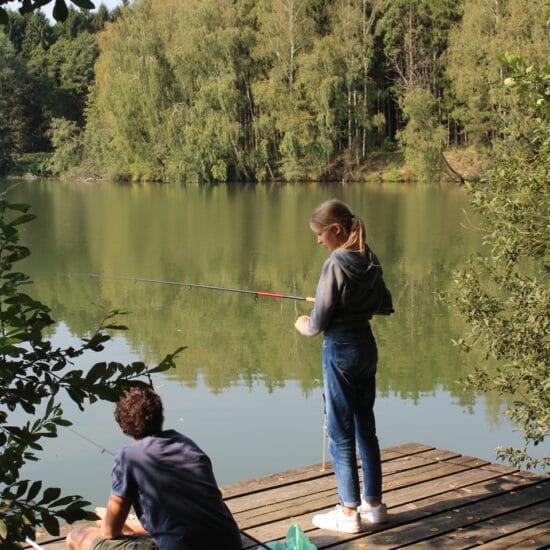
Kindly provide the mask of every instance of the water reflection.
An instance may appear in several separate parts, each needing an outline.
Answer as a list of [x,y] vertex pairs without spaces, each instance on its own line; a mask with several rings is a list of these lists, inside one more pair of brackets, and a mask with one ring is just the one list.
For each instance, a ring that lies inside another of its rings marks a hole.
[[84,335],[109,309],[122,308],[131,312],[128,338],[132,348],[151,362],[182,344],[190,347],[173,377],[191,384],[200,373],[215,392],[236,383],[262,381],[269,387],[297,379],[304,390],[309,390],[320,376],[319,342],[299,338],[293,328],[293,317],[310,309],[306,304],[203,290],[126,281],[90,278],[75,274],[98,273],[218,285],[225,287],[312,295],[326,251],[317,246],[307,223],[310,212],[321,201],[334,195],[349,202],[367,221],[371,244],[382,260],[398,313],[392,317],[376,319],[375,326],[382,350],[381,391],[414,398],[422,391],[432,391],[439,385],[452,392],[461,364],[449,348],[450,337],[457,331],[444,308],[435,299],[434,293],[447,287],[451,271],[477,246],[478,236],[461,230],[460,223],[466,200],[456,188],[352,185],[264,186],[85,186],[73,184],[31,183],[23,191],[40,217],[29,229],[25,240],[33,252],[27,268],[34,280],[39,299],[52,306],[54,318],[63,320],[73,334]]
[[[174,427],[185,417],[190,434],[212,454],[215,462],[222,462],[221,483],[305,464],[320,461],[321,424],[320,417],[321,339],[301,338],[292,327],[295,317],[310,310],[306,303],[163,285],[85,277],[86,273],[111,274],[312,296],[326,251],[318,246],[308,226],[309,214],[321,202],[334,196],[347,202],[366,220],[370,243],[383,263],[386,280],[394,296],[395,314],[389,318],[377,318],[373,326],[380,348],[378,415],[383,446],[414,440],[426,443],[445,442],[453,430],[460,434],[460,418],[476,413],[479,433],[504,429],[507,444],[511,442],[511,427],[501,421],[499,399],[489,397],[478,404],[474,395],[464,392],[456,382],[476,358],[457,355],[450,340],[463,330],[434,295],[448,287],[452,271],[479,246],[479,235],[463,226],[467,200],[457,187],[354,184],[350,185],[212,186],[85,185],[54,182],[29,182],[15,192],[16,198],[31,203],[39,219],[29,225],[23,241],[33,250],[24,267],[35,282],[35,297],[52,307],[53,317],[63,323],[55,338],[84,337],[110,309],[121,308],[132,312],[125,321],[131,329],[117,344],[121,362],[137,357],[153,363],[181,345],[187,345],[176,370],[159,380]],[[77,419],[78,425],[115,448],[125,441],[112,422],[108,405]],[[448,448],[493,460],[493,441],[480,435],[458,440]],[[91,455],[82,441],[78,443],[78,463],[97,467],[97,451]],[[425,416],[426,407],[438,411]]]

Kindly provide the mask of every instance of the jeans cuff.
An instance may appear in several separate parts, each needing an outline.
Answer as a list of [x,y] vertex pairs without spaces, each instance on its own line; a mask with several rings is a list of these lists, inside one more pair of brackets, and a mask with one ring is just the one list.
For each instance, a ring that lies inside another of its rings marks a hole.
[[361,504],[356,501],[352,501],[354,502],[342,502],[342,506],[344,506],[350,508],[356,508]]

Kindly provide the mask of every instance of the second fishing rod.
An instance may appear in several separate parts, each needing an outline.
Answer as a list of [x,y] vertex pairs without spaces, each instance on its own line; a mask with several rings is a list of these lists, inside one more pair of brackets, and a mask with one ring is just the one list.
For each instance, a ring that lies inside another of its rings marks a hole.
[[68,276],[76,276],[102,279],[119,280],[134,282],[169,285],[218,291],[229,292],[253,295],[256,297],[264,297],[284,299],[299,301],[303,301],[311,303],[315,302],[315,297],[305,297],[279,293],[231,288],[213,285],[165,280],[137,277],[117,275],[112,275],[93,273],[69,273]]

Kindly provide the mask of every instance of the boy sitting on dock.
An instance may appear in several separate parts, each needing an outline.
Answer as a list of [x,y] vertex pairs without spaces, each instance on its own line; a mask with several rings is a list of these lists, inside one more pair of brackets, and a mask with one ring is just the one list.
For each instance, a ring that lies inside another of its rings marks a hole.
[[[97,508],[96,512],[100,518],[96,527],[77,527],[68,534],[65,545],[71,550],[151,550],[157,548],[161,550],[190,550],[221,547],[227,550],[236,550],[242,547],[240,533],[235,521],[223,500],[214,476],[210,459],[191,439],[173,430],[163,430],[164,414],[160,397],[151,389],[133,388],[125,393],[116,406],[115,418],[124,433],[134,439],[133,443],[120,449],[116,454],[112,474],[112,489],[106,508]],[[129,519],[131,506],[135,510],[137,519]]]

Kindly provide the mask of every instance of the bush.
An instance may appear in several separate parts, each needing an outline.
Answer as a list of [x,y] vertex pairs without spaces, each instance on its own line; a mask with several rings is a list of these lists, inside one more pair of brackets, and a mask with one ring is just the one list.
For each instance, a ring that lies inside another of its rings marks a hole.
[[28,153],[24,154],[18,155],[14,158],[14,165],[10,170],[9,175],[19,177],[30,175],[41,177],[46,177],[51,175],[49,165],[51,154],[47,153]]
[[507,105],[503,105],[502,142],[496,148],[492,164],[481,181],[467,186],[474,209],[480,214],[487,253],[473,258],[455,275],[456,291],[450,302],[472,328],[471,335],[457,342],[464,350],[475,344],[486,357],[496,359],[497,365],[494,371],[482,364],[467,378],[466,385],[481,392],[495,391],[510,398],[511,404],[505,413],[522,429],[524,441],[523,448],[499,448],[496,455],[517,467],[549,469],[550,456],[532,456],[535,447],[542,443],[550,432],[550,365],[548,353],[548,337],[550,326],[550,294],[548,290],[548,246],[550,242],[548,183],[550,179],[550,66],[538,71],[528,67],[520,56],[507,56],[502,60],[508,76],[504,82],[507,92]]
[[[175,366],[174,361],[183,347],[166,356],[156,367],[150,367],[141,362],[125,365],[114,362],[99,362],[86,371],[73,367],[74,361],[88,351],[101,352],[110,338],[108,330],[122,330],[126,328],[113,320],[117,312],[110,313],[91,335],[83,339],[80,347],[55,348],[43,332],[54,324],[49,308],[22,291],[31,283],[27,275],[13,270],[13,265],[29,255],[30,251],[19,243],[19,227],[36,217],[29,213],[29,205],[10,203],[3,192],[0,196],[0,354],[2,359],[0,365],[0,502],[0,548],[14,548],[27,537],[33,537],[35,526],[42,525],[50,534],[59,535],[59,518],[69,523],[81,519],[96,518],[86,507],[89,503],[78,496],[62,496],[59,488],[43,487],[43,482],[19,478],[21,469],[26,462],[39,460],[37,453],[42,449],[40,442],[44,437],[56,437],[60,428],[71,424],[64,416],[58,394],[65,393],[81,408],[100,399],[116,401],[124,390],[131,386],[146,386],[145,376],[151,383],[151,374],[164,371]],[[29,420],[12,421],[13,412]]]
[[415,174],[416,178],[422,181],[435,182],[439,181],[442,170],[442,152],[445,146],[446,130],[437,124],[435,119],[436,107],[436,102],[430,91],[422,88],[417,88],[407,93],[403,100],[403,112],[407,122],[406,127],[398,133],[398,140],[402,144],[405,156],[406,166]]
[[83,143],[82,132],[76,122],[67,120],[60,118],[54,118],[51,123],[50,134],[52,144],[54,148],[54,152],[50,160],[49,167],[53,174],[58,175],[68,171],[70,169],[79,165],[82,161],[84,148]]

